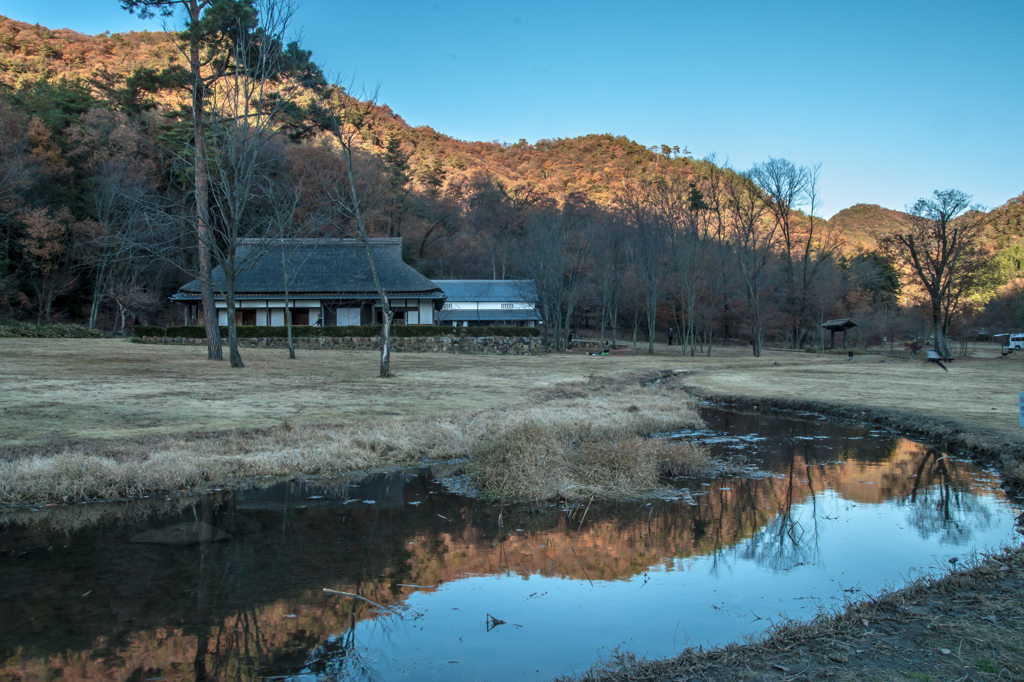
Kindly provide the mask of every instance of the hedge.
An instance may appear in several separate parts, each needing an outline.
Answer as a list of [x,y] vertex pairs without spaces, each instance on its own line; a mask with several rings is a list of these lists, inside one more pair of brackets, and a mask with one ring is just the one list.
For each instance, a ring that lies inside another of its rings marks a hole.
[[[397,337],[449,336],[506,337],[539,336],[538,328],[522,327],[467,327],[412,325],[397,325],[392,327],[392,336]],[[320,337],[380,337],[381,325],[365,325],[363,326],[327,326],[323,327],[301,326],[292,326],[293,338]],[[205,338],[205,328],[201,326],[172,326],[165,328],[157,326],[136,325],[133,332],[134,336],[181,338]],[[287,338],[287,327],[245,326],[238,325],[236,329],[239,338]],[[220,330],[222,338],[226,338],[228,333],[227,327],[221,326]]]
[[72,324],[60,324],[40,325],[32,323],[11,321],[2,321],[0,325],[0,338],[105,338],[111,335],[106,332]]

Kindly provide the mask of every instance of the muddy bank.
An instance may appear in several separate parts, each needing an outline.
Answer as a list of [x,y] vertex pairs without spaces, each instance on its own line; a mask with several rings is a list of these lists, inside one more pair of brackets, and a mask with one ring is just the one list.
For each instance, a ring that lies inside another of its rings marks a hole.
[[993,430],[989,431],[971,424],[945,419],[939,419],[867,405],[844,405],[815,400],[727,395],[685,382],[686,391],[693,396],[725,406],[750,409],[764,409],[815,414],[838,420],[873,425],[896,431],[913,438],[929,442],[945,450],[968,454],[981,461],[996,464],[1007,484],[1018,494],[1024,493],[1024,443],[1010,440]]
[[594,682],[667,682],[671,680],[836,680],[1024,680],[1024,548],[1018,547],[977,559],[969,566],[953,570],[943,576],[923,578],[905,587],[874,598],[852,602],[839,612],[825,612],[808,623],[780,622],[745,645],[734,644],[710,650],[688,649],[675,658],[658,661],[641,661],[627,654],[600,665],[579,679]]

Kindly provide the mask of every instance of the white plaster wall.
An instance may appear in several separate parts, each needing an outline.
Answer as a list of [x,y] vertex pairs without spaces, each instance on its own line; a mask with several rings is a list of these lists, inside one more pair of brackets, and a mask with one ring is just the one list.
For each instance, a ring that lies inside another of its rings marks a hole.
[[286,325],[286,322],[283,308],[271,308],[271,326],[280,327]]
[[421,299],[419,302],[419,324],[433,325],[433,301],[429,299]]
[[267,309],[257,309],[256,314],[256,326],[267,326]]

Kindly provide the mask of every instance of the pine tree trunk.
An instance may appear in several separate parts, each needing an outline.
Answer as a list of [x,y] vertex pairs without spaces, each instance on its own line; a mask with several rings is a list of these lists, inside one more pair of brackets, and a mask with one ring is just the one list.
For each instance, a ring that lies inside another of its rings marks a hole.
[[[205,101],[204,84],[202,80],[200,46],[198,40],[192,37],[190,47],[190,66],[193,78],[192,107],[196,156],[195,161],[196,176],[195,180],[196,218],[198,245],[198,260],[201,292],[209,360],[223,360],[222,344],[217,317],[212,280],[212,262],[210,250],[210,232],[208,222],[208,170],[206,158],[204,108]],[[190,20],[194,26],[200,19],[200,9],[194,0],[189,6]]]

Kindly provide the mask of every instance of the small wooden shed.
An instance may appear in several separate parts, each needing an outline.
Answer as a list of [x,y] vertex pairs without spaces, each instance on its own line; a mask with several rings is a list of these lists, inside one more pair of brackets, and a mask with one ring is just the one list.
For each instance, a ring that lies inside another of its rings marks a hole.
[[831,341],[830,345],[833,350],[835,347],[835,334],[838,330],[843,332],[843,349],[845,350],[847,346],[847,330],[858,325],[849,318],[841,318],[827,321],[821,325],[822,328],[831,331]]

